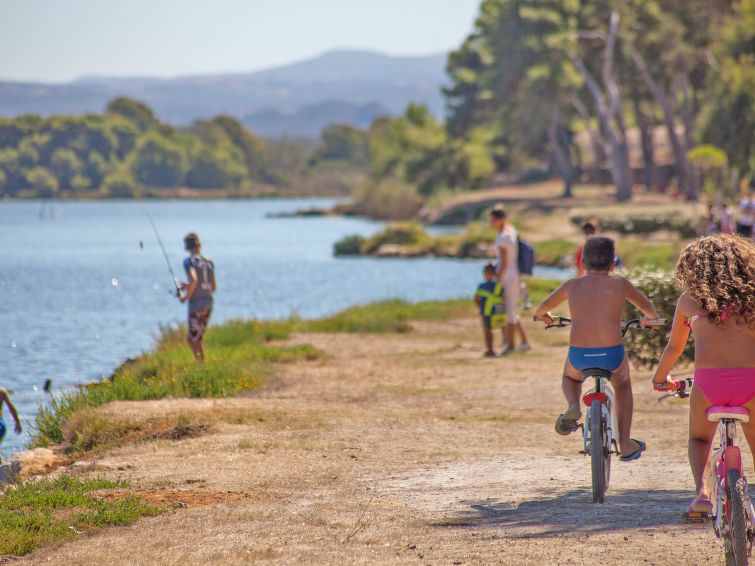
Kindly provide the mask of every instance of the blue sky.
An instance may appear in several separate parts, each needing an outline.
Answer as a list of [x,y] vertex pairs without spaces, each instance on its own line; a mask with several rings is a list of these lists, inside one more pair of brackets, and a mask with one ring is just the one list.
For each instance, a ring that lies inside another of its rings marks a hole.
[[459,45],[471,28],[480,0],[0,0],[0,80],[63,82],[85,75],[174,77],[178,75],[252,71],[307,58],[335,48],[369,49],[397,55],[422,55],[447,51]]

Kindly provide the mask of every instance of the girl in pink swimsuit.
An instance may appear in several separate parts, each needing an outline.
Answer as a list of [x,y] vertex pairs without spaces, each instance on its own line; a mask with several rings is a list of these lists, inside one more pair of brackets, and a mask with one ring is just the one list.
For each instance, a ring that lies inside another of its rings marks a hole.
[[[676,386],[667,376],[683,351],[691,331],[695,341],[695,381],[690,400],[689,435],[689,460],[696,488],[696,497],[688,508],[688,512],[707,512],[711,511],[710,490],[703,480],[712,440],[718,424],[707,421],[706,411],[713,405],[744,406],[755,416],[755,243],[726,233],[695,240],[682,251],[676,268],[676,277],[683,292],[677,303],[670,337],[652,381],[655,389],[672,389]],[[742,426],[751,450],[755,455],[755,418]]]

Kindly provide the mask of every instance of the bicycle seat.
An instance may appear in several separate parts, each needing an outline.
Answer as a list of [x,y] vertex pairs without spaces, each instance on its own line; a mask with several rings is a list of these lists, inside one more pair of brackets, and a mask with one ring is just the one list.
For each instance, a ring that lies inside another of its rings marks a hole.
[[595,367],[596,368],[587,368],[582,371],[582,376],[583,380],[592,377],[602,377],[610,380],[611,374],[612,372],[604,369]]
[[710,422],[717,422],[725,419],[729,419],[747,423],[749,420],[749,412],[746,408],[737,406],[713,406],[707,410],[707,417]]

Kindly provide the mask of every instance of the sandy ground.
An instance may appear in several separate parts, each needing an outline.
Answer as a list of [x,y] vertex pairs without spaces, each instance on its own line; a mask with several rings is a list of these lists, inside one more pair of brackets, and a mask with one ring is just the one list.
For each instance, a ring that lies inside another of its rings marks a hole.
[[556,436],[552,423],[563,407],[559,378],[568,339],[564,331],[533,332],[534,351],[498,359],[483,359],[477,319],[469,319],[414,323],[415,331],[404,335],[301,335],[291,340],[316,345],[329,353],[325,360],[280,366],[279,376],[245,397],[227,400],[173,400],[112,404],[104,410],[138,419],[197,411],[223,416],[208,434],[179,441],[160,440],[129,445],[73,465],[74,474],[129,478],[135,491],[149,501],[170,507],[171,512],[127,526],[100,530],[68,542],[40,548],[13,564],[510,564],[723,564],[722,545],[710,529],[682,526],[681,514],[690,498],[692,485],[686,459],[686,405],[681,401],[659,404],[646,382],[647,374],[635,372],[635,422],[632,435],[647,442],[648,450],[638,462],[622,463],[615,460],[606,504],[591,503],[589,459],[579,454],[581,438]]

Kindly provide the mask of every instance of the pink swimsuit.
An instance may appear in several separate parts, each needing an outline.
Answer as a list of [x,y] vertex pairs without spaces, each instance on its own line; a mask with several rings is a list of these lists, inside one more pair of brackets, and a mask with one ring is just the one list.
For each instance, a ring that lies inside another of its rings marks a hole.
[[719,406],[742,406],[755,396],[755,368],[701,368],[694,371],[694,387],[698,388],[712,405]]
[[[715,406],[742,406],[755,396],[755,368],[701,368],[694,371],[694,386],[700,390],[711,404]],[[691,316],[684,324],[689,327],[697,320],[708,315],[702,313],[698,313]],[[733,310],[734,305],[730,304],[721,315],[721,321],[725,320]]]

